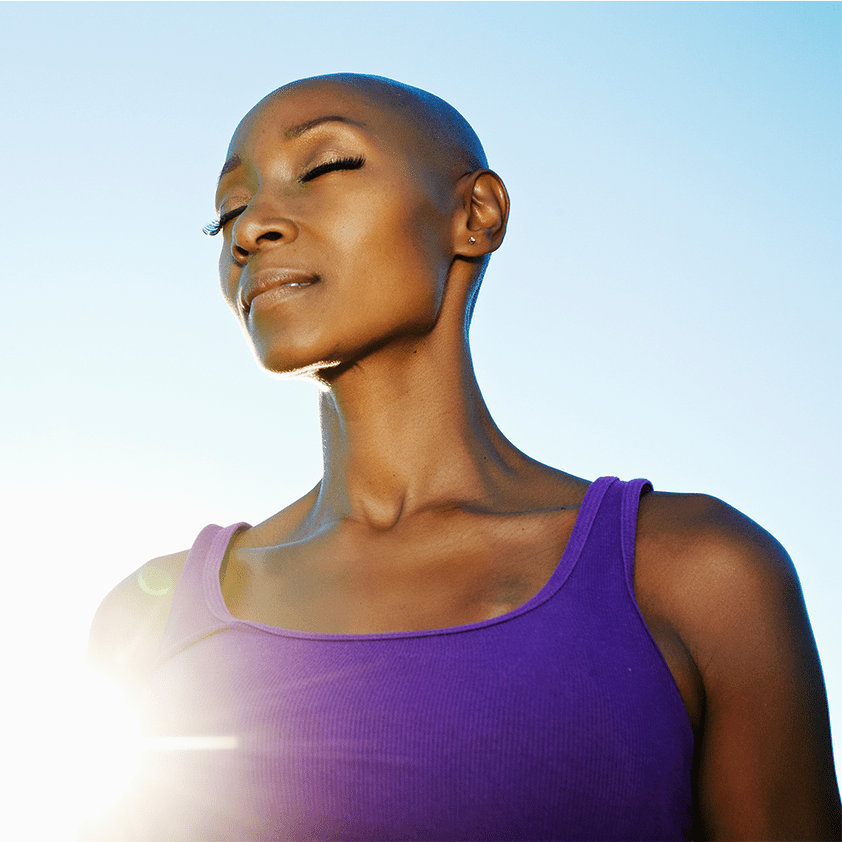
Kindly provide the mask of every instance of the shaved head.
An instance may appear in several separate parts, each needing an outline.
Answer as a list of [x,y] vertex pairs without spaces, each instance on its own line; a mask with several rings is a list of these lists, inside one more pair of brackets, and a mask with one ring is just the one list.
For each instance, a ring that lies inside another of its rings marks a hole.
[[[297,80],[273,91],[250,110],[234,133],[217,189],[218,231],[231,222],[244,238],[245,227],[236,217],[248,218],[250,203],[236,206],[237,190],[277,202],[287,190],[314,182],[314,195],[335,197],[337,214],[344,196],[353,189],[360,192],[353,212],[341,214],[341,226],[348,227],[368,207],[383,205],[381,229],[394,217],[402,217],[399,238],[413,246],[407,265],[420,253],[431,261],[424,271],[435,284],[447,276],[449,289],[461,290],[462,311],[469,322],[479,286],[492,251],[502,242],[508,215],[508,197],[500,178],[488,169],[486,156],[478,137],[464,117],[444,100],[420,89],[382,77],[350,73],[340,73]],[[354,170],[364,167],[362,181],[347,179],[327,182],[344,186],[331,192],[315,191],[316,179],[335,170]],[[383,265],[394,263],[394,248],[385,250]],[[281,184],[276,191],[261,189],[261,182]],[[226,193],[235,206],[225,212]]]
[[266,99],[277,97],[303,88],[335,85],[372,103],[393,112],[401,122],[409,123],[423,143],[424,152],[429,158],[428,163],[456,178],[477,170],[487,168],[487,160],[480,140],[468,122],[456,109],[440,98],[423,90],[384,77],[351,73],[338,73],[297,80],[272,92]]

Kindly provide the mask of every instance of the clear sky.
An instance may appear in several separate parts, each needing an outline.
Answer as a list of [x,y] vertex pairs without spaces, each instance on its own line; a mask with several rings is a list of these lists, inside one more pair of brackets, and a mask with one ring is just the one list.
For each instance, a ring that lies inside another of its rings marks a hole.
[[471,331],[477,372],[489,405],[505,435],[532,456],[581,476],[648,476],[659,490],[706,492],[723,498],[765,526],[789,549],[799,572],[823,660],[839,752],[842,729],[842,655],[840,651],[842,426],[840,244],[840,4],[836,3],[3,3],[0,7],[5,202],[0,207],[4,259],[2,489],[6,529],[6,660],[14,692],[11,741],[21,782],[34,773],[54,793],[49,774],[69,777],[65,735],[78,730],[73,705],[89,619],[106,590],[152,556],[187,548],[204,523],[263,520],[311,487],[320,475],[314,387],[262,375],[217,290],[217,243],[199,232],[213,216],[212,191],[233,127],[256,100],[288,80],[342,70],[384,75],[434,92],[456,106],[476,128],[513,198],[509,235],[488,271]]

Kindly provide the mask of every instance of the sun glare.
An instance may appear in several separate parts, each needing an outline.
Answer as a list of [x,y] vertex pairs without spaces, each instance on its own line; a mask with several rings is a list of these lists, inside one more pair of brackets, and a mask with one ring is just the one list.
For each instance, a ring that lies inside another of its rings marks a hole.
[[101,675],[86,670],[83,690],[78,699],[79,707],[77,714],[78,729],[74,747],[78,773],[75,783],[77,790],[75,801],[80,821],[94,819],[113,805],[126,790],[139,768],[143,745],[137,714],[118,685]]
[[[69,722],[73,723],[74,733],[67,735],[66,740],[68,759],[72,774],[66,795],[71,801],[76,827],[80,829],[82,839],[104,839],[101,828],[110,828],[113,817],[108,816],[109,809],[117,807],[121,798],[129,789],[139,771],[144,753],[160,752],[231,751],[239,746],[235,735],[214,735],[148,736],[143,734],[138,715],[119,685],[105,677],[86,669],[82,673],[75,699],[75,710],[68,706]],[[117,842],[109,837],[108,842]]]

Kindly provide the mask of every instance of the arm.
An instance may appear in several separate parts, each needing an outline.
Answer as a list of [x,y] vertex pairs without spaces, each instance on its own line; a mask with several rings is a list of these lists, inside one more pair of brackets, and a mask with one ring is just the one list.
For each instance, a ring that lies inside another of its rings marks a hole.
[[704,687],[704,714],[701,733],[697,735],[696,780],[700,829],[704,839],[720,840],[823,840],[840,838],[840,803],[833,762],[826,695],[819,659],[795,570],[785,550],[758,525],[721,501],[698,495],[648,495],[654,499],[641,506],[641,528],[649,537],[646,553],[657,552],[671,559],[670,585],[663,592],[673,624],[699,670]]

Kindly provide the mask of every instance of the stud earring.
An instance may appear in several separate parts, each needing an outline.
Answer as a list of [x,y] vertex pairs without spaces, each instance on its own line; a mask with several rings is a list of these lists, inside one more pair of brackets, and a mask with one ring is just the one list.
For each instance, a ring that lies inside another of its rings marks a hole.
[[472,235],[469,239],[469,243],[472,244],[473,244],[477,241],[476,240]]

